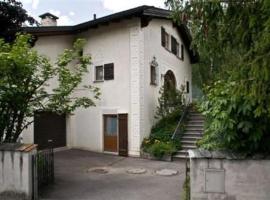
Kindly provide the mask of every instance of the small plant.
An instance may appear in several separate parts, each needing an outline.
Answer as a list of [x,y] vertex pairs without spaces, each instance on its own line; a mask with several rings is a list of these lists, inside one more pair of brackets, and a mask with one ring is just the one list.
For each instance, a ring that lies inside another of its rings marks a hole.
[[177,148],[173,141],[164,142],[156,139],[154,141],[148,140],[150,139],[145,139],[143,143],[143,148],[145,152],[149,153],[155,157],[159,159],[166,155],[170,155],[177,151]]

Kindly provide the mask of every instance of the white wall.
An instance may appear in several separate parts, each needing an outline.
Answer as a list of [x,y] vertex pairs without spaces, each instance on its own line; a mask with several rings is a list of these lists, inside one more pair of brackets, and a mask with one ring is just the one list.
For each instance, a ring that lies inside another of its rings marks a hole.
[[[38,51],[39,55],[41,55],[45,56],[51,60],[51,63],[55,63],[57,60],[58,56],[62,53],[63,53],[64,49],[70,49],[74,40],[74,36],[70,35],[64,35],[62,36],[43,36],[39,37],[35,44],[34,49]],[[34,143],[34,124],[32,123],[33,124],[29,125],[27,130],[23,131],[22,136],[23,134],[23,142],[26,143]],[[49,92],[54,88],[57,86],[57,78],[54,78],[49,81],[47,89]],[[33,120],[34,119],[29,119],[29,121]]]
[[[156,122],[154,117],[158,103],[159,91],[163,83],[163,76],[169,70],[173,71],[176,78],[177,86],[178,90],[187,80],[190,84],[190,91],[187,96],[191,101],[192,95],[192,87],[191,89],[192,81],[191,76],[192,70],[190,60],[187,50],[188,46],[184,48],[184,62],[180,59],[161,45],[161,27],[165,28],[166,32],[175,37],[181,46],[183,42],[176,28],[174,27],[172,22],[168,20],[158,19],[152,19],[147,27],[143,28],[144,34],[144,49],[145,47],[144,54],[144,75],[144,105],[143,124],[144,130],[141,136],[141,140],[149,135],[152,125]],[[150,85],[150,64],[153,59],[155,57],[158,64],[158,85],[156,86]]]
[[[168,69],[172,70],[175,74],[178,88],[185,83],[185,80],[189,80],[191,86],[191,68],[188,55],[185,48],[185,58],[184,62],[168,51],[161,46],[161,25],[165,28],[168,33],[173,35],[181,44],[179,34],[170,21],[164,20],[153,19],[147,27],[141,28],[139,17],[107,25],[102,25],[95,29],[89,29],[89,30],[74,36],[44,36],[39,38],[35,47],[40,53],[46,55],[54,62],[58,55],[66,48],[70,48],[75,37],[87,39],[87,43],[84,49],[84,54],[90,54],[92,58],[92,63],[89,67],[89,72],[83,79],[82,85],[88,84],[100,88],[101,94],[100,100],[96,100],[96,107],[91,107],[87,109],[79,109],[72,115],[67,117],[67,142],[69,147],[81,148],[99,152],[103,152],[103,114],[109,114],[128,113],[128,135],[129,155],[138,156],[142,139],[150,133],[150,129],[154,122],[154,116],[156,109],[159,90],[163,82],[161,78],[161,74],[165,74]],[[95,82],[94,76],[95,72],[94,67],[98,65],[103,65],[107,63],[114,63],[114,80],[99,82]],[[158,86],[150,86],[150,64],[154,55],[157,59],[158,65]],[[24,133],[24,142],[33,142],[33,125]],[[81,88],[78,88],[74,95],[92,97],[92,94]],[[51,85],[57,84],[57,80],[51,80]]]
[[35,150],[27,153],[23,152],[15,151],[2,151],[4,150],[0,151],[0,195],[1,197],[1,193],[7,192],[11,193],[25,196],[26,198],[30,200],[32,196],[32,169],[31,165],[32,159],[31,155],[35,152]]
[[[133,26],[138,26],[138,20],[134,19],[129,20],[125,20],[118,23],[111,23],[106,26],[101,26],[96,29],[91,29],[78,36],[87,39],[87,44],[84,50],[84,54],[90,54],[92,58],[92,64],[90,68],[90,72],[84,79],[83,84],[90,84],[100,88],[101,94],[100,100],[96,102],[96,107],[92,107],[87,109],[80,109],[76,111],[74,116],[75,124],[74,134],[75,134],[72,146],[91,150],[101,152],[103,151],[103,114],[110,114],[127,113],[129,114],[128,139],[130,149],[132,149],[133,142],[132,137],[133,132],[132,125],[130,105],[130,82],[132,74],[130,72],[130,32]],[[114,63],[114,80],[112,80],[101,82],[94,82],[94,76],[95,74],[94,67],[98,65],[103,65],[107,63]],[[75,95],[81,95],[86,92],[82,90],[78,90]]]

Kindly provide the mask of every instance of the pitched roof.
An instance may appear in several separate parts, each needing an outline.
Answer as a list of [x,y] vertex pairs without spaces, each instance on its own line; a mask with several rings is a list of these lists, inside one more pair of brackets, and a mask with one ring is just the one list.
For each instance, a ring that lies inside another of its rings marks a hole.
[[[135,8],[116,13],[106,16],[88,21],[77,25],[71,26],[50,26],[28,27],[23,27],[23,31],[36,35],[53,35],[72,34],[81,32],[89,29],[98,27],[100,25],[106,24],[112,22],[117,21],[128,18],[136,17],[140,17],[140,18],[144,17],[164,19],[171,20],[171,11],[163,9],[150,6],[143,5]],[[192,38],[188,29],[185,25],[176,25],[186,47],[187,47],[190,57],[192,63],[196,63],[198,60],[198,54],[189,48],[192,40]]]
[[40,18],[44,18],[48,16],[54,19],[60,19],[58,17],[48,12],[45,13],[39,16]]

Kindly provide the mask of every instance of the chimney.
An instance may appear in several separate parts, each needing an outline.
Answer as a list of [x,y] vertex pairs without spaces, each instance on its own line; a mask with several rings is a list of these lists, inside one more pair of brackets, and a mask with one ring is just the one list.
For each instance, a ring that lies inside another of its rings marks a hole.
[[93,14],[93,20],[96,20],[96,14]]
[[50,13],[45,13],[39,16],[41,19],[41,26],[57,26],[57,19],[59,19],[58,17]]

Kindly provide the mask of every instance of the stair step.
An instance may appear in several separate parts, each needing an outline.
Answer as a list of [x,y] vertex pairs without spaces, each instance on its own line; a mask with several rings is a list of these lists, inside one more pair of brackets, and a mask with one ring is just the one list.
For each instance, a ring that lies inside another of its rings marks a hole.
[[183,139],[181,140],[182,144],[196,144],[197,140],[191,140]]
[[202,128],[203,130],[204,125],[202,124],[189,124],[189,122],[186,126],[186,128]]
[[187,124],[197,124],[204,125],[204,121],[202,120],[189,120],[188,119]]
[[173,157],[174,160],[180,159],[184,159],[188,158],[188,154],[187,150],[180,150],[182,151],[178,151]]
[[197,148],[196,145],[187,144],[189,145],[185,144],[183,144],[182,147],[182,149],[186,150],[191,149],[196,149]]
[[182,138],[182,140],[198,140],[202,138],[202,136],[193,136],[183,135]]
[[185,131],[194,131],[203,132],[203,127],[187,127],[186,126]]
[[202,131],[185,131],[183,135],[184,136],[198,136],[202,137],[203,133]]

